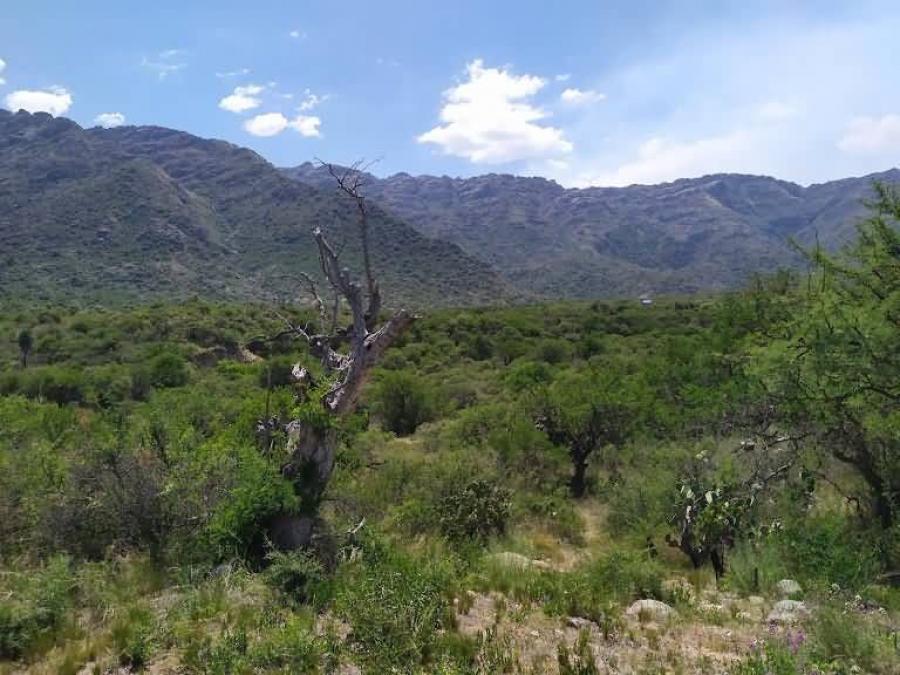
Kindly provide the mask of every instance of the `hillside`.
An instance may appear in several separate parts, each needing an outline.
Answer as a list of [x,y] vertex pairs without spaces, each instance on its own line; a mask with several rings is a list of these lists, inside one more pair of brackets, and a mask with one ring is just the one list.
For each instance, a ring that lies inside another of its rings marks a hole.
[[[726,174],[679,180],[668,184],[614,188],[566,189],[550,180],[491,174],[467,179],[399,174],[383,179],[371,177],[369,188],[373,198],[426,235],[446,239],[493,266],[518,285],[545,295],[589,297],[655,292],[687,292],[735,287],[755,271],[768,271],[800,262],[790,243],[791,237],[807,245],[817,240],[832,249],[853,236],[855,221],[861,216],[874,179],[900,183],[900,169],[805,187],[767,177]],[[329,177],[309,162],[284,173],[310,185],[322,185]]]
[[[0,286],[5,297],[94,302],[188,297],[197,294],[208,297],[267,300],[296,299],[299,271],[319,272],[311,231],[319,224],[337,241],[346,243],[345,258],[350,266],[358,256],[353,207],[334,192],[291,181],[255,153],[229,144],[159,127],[82,128],[70,120],[49,115],[0,112]],[[372,217],[374,260],[383,280],[389,302],[418,306],[502,301],[514,295],[496,273],[452,244],[427,238],[398,219],[375,208]]]

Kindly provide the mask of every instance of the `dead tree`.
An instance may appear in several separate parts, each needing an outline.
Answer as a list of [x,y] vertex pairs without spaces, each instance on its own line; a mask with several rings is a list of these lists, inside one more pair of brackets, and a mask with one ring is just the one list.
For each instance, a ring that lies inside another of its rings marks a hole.
[[[294,365],[293,374],[298,386],[298,396],[308,397],[314,408],[314,414],[290,421],[285,427],[287,437],[286,460],[281,467],[281,474],[291,481],[300,503],[297,512],[281,514],[271,522],[269,537],[281,549],[295,549],[307,546],[312,538],[321,500],[332,473],[338,439],[336,421],[356,411],[362,389],[372,369],[384,353],[410,326],[415,317],[401,309],[379,326],[382,298],[372,267],[369,245],[369,212],[362,192],[363,175],[359,163],[342,171],[322,163],[336,181],[339,191],[353,200],[357,213],[365,280],[363,285],[355,281],[349,269],[341,265],[340,252],[333,247],[319,227],[314,230],[322,276],[332,294],[329,303],[323,298],[314,279],[306,274],[302,275],[319,315],[318,332],[286,320],[290,332],[308,343],[310,354],[319,360],[326,374],[324,382],[315,382],[310,372],[300,364]],[[343,305],[350,311],[350,325],[338,327]]]

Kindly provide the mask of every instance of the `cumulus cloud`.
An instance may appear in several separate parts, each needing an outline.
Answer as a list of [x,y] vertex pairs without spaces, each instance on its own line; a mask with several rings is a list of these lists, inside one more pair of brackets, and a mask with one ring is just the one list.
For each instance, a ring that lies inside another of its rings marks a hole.
[[581,90],[577,88],[567,88],[562,93],[560,98],[564,103],[572,105],[580,105],[598,101],[605,99],[605,95],[601,93],[591,90]]
[[676,141],[658,136],[647,140],[639,148],[637,158],[601,175],[590,177],[586,182],[593,185],[612,186],[625,186],[635,184],[652,184],[687,177],[721,172],[746,170],[744,162],[760,140],[752,131],[740,129],[730,133],[687,141]]
[[220,100],[218,105],[221,109],[238,114],[257,108],[261,105],[261,101],[258,95],[264,91],[264,87],[260,85],[250,84],[248,85],[235,87],[232,93]]
[[165,80],[168,76],[177,72],[185,68],[187,64],[184,60],[184,54],[183,50],[177,49],[168,49],[160,52],[155,56],[149,58],[145,56],[141,62],[141,66],[150,71],[156,73],[159,80]]
[[314,93],[309,89],[304,90],[304,98],[300,103],[298,107],[298,111],[305,112],[310,111],[317,107],[328,99],[329,95],[325,94],[320,96]]
[[6,67],[6,63],[1,57],[0,59],[0,85],[4,85],[6,82],[4,78],[3,79],[2,74]]
[[95,117],[94,122],[96,125],[107,129],[121,126],[125,124],[126,119],[123,113],[111,112],[109,113],[101,113]]
[[504,68],[486,68],[480,59],[467,64],[467,80],[443,92],[444,104],[440,114],[442,124],[418,136],[418,143],[431,143],[440,147],[444,153],[465,158],[474,163],[495,164],[522,160],[547,158],[569,153],[574,148],[560,129],[538,123],[549,115],[531,103],[531,99],[545,86],[545,79],[531,75],[515,75]]
[[555,80],[558,82],[564,82],[568,81],[571,77],[571,73],[562,73],[555,76]]
[[293,39],[301,39],[306,37],[306,33],[297,29],[289,31],[289,36]]
[[887,114],[880,117],[861,116],[853,119],[847,127],[843,136],[837,144],[839,149],[848,153],[862,155],[873,155],[892,154],[897,155],[900,151],[900,114]]
[[299,115],[290,120],[282,114],[277,113],[264,113],[247,120],[244,124],[244,129],[252,135],[262,137],[270,137],[280,134],[290,127],[305,137],[316,137],[320,135],[319,128],[321,121],[319,117]]
[[73,96],[63,87],[51,87],[44,90],[16,90],[5,97],[6,108],[15,111],[22,109],[32,113],[42,111],[56,116],[66,114],[73,102]]
[[321,121],[319,117],[315,116],[297,115],[288,125],[305,137],[320,137],[319,125],[321,125]]

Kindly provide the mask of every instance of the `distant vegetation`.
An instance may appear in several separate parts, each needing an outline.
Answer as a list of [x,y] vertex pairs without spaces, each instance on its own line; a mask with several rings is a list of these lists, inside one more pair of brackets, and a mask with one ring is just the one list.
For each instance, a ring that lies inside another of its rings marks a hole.
[[[304,551],[276,551],[265,537],[271,517],[301,507],[291,483],[282,476],[285,440],[278,423],[303,416],[288,366],[296,360],[316,368],[302,344],[283,335],[284,322],[265,305],[192,302],[111,309],[8,303],[0,319],[0,671],[69,672],[152,668],[154,672],[338,672],[405,673],[600,672],[614,661],[621,672],[897,673],[900,594],[890,585],[900,569],[900,329],[900,200],[886,189],[852,250],[836,257],[813,251],[814,275],[777,274],[729,295],[659,298],[652,304],[603,301],[430,311],[383,357],[356,413],[335,423],[340,442],[335,472],[321,501],[319,536]],[[313,325],[319,317],[297,308],[286,316],[296,325]]]

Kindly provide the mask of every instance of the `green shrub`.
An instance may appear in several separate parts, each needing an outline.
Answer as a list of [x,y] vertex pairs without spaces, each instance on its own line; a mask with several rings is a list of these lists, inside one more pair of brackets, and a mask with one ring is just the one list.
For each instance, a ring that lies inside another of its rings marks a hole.
[[63,556],[57,556],[47,561],[41,568],[15,574],[10,577],[11,581],[3,584],[9,588],[0,587],[0,658],[18,658],[37,647],[40,641],[49,637],[61,626],[71,603],[71,595],[74,585],[69,559]]
[[847,589],[860,589],[872,582],[880,571],[878,552],[865,532],[854,529],[848,521],[838,514],[824,514],[805,518],[789,524],[777,536],[777,541],[782,557],[793,574],[798,580],[825,587],[833,583]]
[[189,373],[186,361],[181,355],[173,351],[167,351],[158,355],[151,360],[149,370],[150,383],[155,387],[159,388],[180,387],[188,383]]
[[336,612],[351,625],[350,641],[358,647],[364,660],[377,672],[414,672],[417,666],[427,663],[433,655],[450,608],[445,593],[451,571],[443,560],[414,557],[394,551],[377,541],[364,542],[362,560],[343,569],[335,602]]
[[741,541],[729,552],[726,559],[727,573],[724,579],[728,587],[744,595],[771,594],[779,581],[789,575],[778,547],[769,536],[757,541]]
[[434,392],[421,378],[409,371],[390,371],[382,374],[376,385],[373,397],[373,408],[380,418],[384,427],[398,435],[403,436],[414,433],[420,424],[434,419],[436,411],[436,404]]
[[330,596],[330,587],[328,578],[322,563],[311,553],[306,551],[294,552],[281,552],[272,550],[266,557],[268,565],[264,573],[264,580],[292,602],[304,604],[311,604],[316,607],[322,607]]
[[482,542],[494,535],[499,535],[505,532],[510,510],[510,492],[492,481],[479,479],[451,491],[442,498],[438,507],[440,529],[444,536],[455,541],[465,540]]

